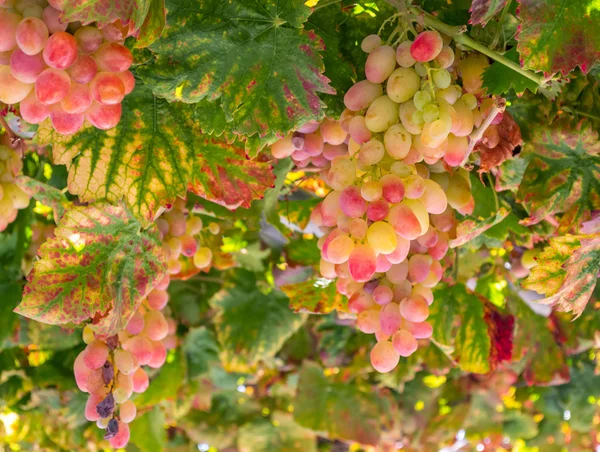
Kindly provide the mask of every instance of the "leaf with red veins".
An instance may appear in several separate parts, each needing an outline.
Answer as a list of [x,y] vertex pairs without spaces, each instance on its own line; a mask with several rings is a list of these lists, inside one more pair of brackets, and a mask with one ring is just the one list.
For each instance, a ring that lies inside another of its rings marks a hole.
[[471,15],[470,22],[472,24],[485,26],[489,20],[490,20],[503,9],[506,4],[507,0],[473,0],[470,10]]
[[15,309],[16,313],[44,323],[62,325],[71,325],[94,319],[93,329],[101,336],[112,336],[122,329],[139,306],[142,300],[165,274],[165,258],[156,227],[143,232],[140,225],[124,207],[98,203],[87,206],[74,207],[66,212],[54,232],[56,237],[48,239],[38,250],[38,258],[28,276],[21,304]]
[[44,205],[53,208],[54,220],[57,224],[64,213],[65,209],[69,207],[70,203],[61,191],[54,187],[27,176],[22,175],[16,178],[16,184],[26,193]]
[[457,226],[456,235],[455,239],[450,240],[450,247],[453,248],[463,245],[471,241],[505,219],[509,215],[510,211],[503,207],[496,213],[496,214],[484,219],[479,219],[470,218],[463,221]]
[[504,112],[502,120],[499,124],[490,126],[484,135],[482,139],[475,147],[475,151],[480,153],[480,164],[479,173],[487,172],[491,169],[497,167],[507,160],[512,158],[514,149],[523,144],[520,128],[508,112]]
[[558,0],[518,0],[519,4],[518,13],[521,22],[517,36],[518,48],[521,59],[521,66],[536,71],[543,71],[546,77],[560,72],[565,76],[579,66],[584,73],[589,72],[596,61],[600,60],[600,35],[597,30],[600,22],[600,9],[596,7],[590,1]]

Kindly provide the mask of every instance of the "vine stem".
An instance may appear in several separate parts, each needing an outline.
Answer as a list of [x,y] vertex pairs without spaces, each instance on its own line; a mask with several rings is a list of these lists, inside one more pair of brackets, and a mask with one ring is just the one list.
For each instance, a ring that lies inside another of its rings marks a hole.
[[440,21],[430,14],[416,7],[409,7],[411,13],[417,16],[423,17],[423,23],[426,25],[452,37],[455,41],[481,53],[511,69],[534,82],[541,87],[545,86],[546,79],[520,67],[520,65],[508,59],[496,51],[492,50],[476,41],[465,34],[466,30],[466,26],[451,26]]
[[498,196],[495,189],[495,185],[492,179],[490,172],[487,173],[487,178],[493,193],[494,197],[496,211],[498,212],[500,209],[499,203]]
[[467,155],[470,155],[478,141],[482,138],[485,132],[499,113],[502,111],[497,105],[494,105],[490,113],[485,120],[482,125],[469,136],[470,140]]

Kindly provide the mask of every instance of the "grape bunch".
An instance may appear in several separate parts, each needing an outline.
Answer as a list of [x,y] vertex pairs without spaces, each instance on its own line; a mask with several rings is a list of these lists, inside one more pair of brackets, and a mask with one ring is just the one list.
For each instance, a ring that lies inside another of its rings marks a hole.
[[135,80],[129,69],[133,61],[132,53],[122,44],[127,32],[114,23],[100,29],[96,27],[64,22],[61,18],[61,2],[53,0],[50,5],[44,0],[0,0],[0,102],[10,105],[18,104],[21,117],[28,123],[37,124],[49,118],[54,129],[61,134],[70,135],[82,128],[85,120],[98,129],[106,130],[115,126],[120,120],[122,111],[121,100],[134,89]]
[[[412,41],[401,42],[397,47],[383,45],[378,35],[367,36],[360,46],[369,54],[365,65],[366,80],[358,81],[344,96],[345,110],[336,124],[327,119],[318,127],[311,123],[272,146],[273,157],[279,158],[291,155],[303,168],[309,163],[324,169],[320,175],[332,190],[312,212],[311,220],[325,232],[318,242],[321,252],[320,271],[324,277],[336,280],[337,291],[349,298],[349,310],[357,315],[356,326],[365,333],[375,334],[377,341],[370,354],[372,366],[380,372],[388,372],[395,368],[400,358],[409,356],[418,349],[418,340],[431,337],[432,328],[427,319],[434,296],[432,290],[444,276],[441,261],[445,256],[456,229],[455,211],[465,215],[473,212],[474,205],[469,174],[464,167],[474,146],[486,127],[501,120],[494,100],[483,96],[480,77],[483,66],[480,56],[469,56],[456,62],[453,47],[437,31],[423,31]],[[330,153],[323,162],[317,148]]]
[[128,425],[136,416],[137,411],[134,401],[130,399],[134,393],[143,393],[149,387],[149,376],[142,366],[147,366],[154,369],[160,368],[165,362],[168,350],[177,347],[175,320],[166,315],[168,298],[167,289],[170,279],[167,274],[147,297],[129,321],[125,329],[114,336],[107,338],[98,337],[89,325],[83,329],[83,339],[87,346],[77,357],[74,364],[74,372],[77,384],[80,390],[89,394],[85,409],[85,416],[87,420],[96,422],[97,426],[105,430],[105,437],[114,448],[126,447],[130,434]]
[[8,137],[4,134],[0,139],[0,232],[4,231],[16,218],[18,210],[26,208],[29,204],[31,198],[15,184],[15,179],[22,171],[22,157],[19,152],[8,145]]

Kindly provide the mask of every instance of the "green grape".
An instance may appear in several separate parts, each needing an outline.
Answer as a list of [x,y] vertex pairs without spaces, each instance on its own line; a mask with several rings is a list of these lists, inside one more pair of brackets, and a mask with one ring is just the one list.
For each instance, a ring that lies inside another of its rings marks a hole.
[[470,93],[465,93],[461,98],[461,100],[473,111],[476,107],[477,109],[478,102],[476,96]]
[[424,107],[432,102],[432,97],[429,91],[423,90],[416,92],[413,99],[415,106],[418,110],[423,111]]
[[424,119],[424,115],[422,111],[417,110],[412,114],[411,119],[414,124],[420,125],[424,124],[425,120]]
[[430,103],[430,104],[426,106],[423,110],[423,117],[425,121],[425,122],[429,123],[434,121],[438,119],[440,112],[439,106],[438,105],[434,103]]
[[451,83],[451,75],[447,70],[443,69],[439,69],[434,71],[432,77],[434,84],[438,87],[442,89],[448,88]]

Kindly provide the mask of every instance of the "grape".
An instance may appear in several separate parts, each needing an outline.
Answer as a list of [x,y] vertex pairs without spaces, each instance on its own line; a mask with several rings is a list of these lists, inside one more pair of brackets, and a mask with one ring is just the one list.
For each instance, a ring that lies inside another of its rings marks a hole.
[[120,419],[123,423],[127,424],[131,422],[135,419],[137,412],[135,404],[130,400],[129,400],[120,405],[119,410],[119,415]]
[[394,251],[397,245],[397,240],[395,231],[388,223],[381,221],[377,221],[370,225],[367,232],[367,239],[369,246],[373,249],[376,254],[382,253],[383,254],[388,254]]
[[386,257],[391,264],[398,264],[404,261],[408,255],[410,247],[410,241],[398,235],[397,235],[396,239],[397,243],[396,247],[392,253],[387,254]]
[[418,200],[404,199],[403,203],[411,209],[415,215],[419,222],[421,226],[421,232],[419,235],[426,233],[429,228],[429,216],[426,209],[422,202]]
[[125,88],[122,81],[116,74],[105,72],[99,72],[90,83],[90,88],[93,99],[97,102],[103,105],[112,105],[120,103],[123,99],[125,95]]
[[397,264],[393,264],[391,268],[386,272],[386,276],[389,281],[394,284],[399,284],[405,281],[408,273],[408,265],[406,261],[404,261]]
[[348,152],[348,147],[345,145],[332,145],[328,143],[324,143],[322,154],[325,158],[330,161],[334,160],[336,157],[347,156]]
[[431,289],[425,287],[419,284],[416,284],[412,289],[411,295],[415,296],[418,295],[422,297],[427,301],[428,305],[431,305],[434,299],[433,293],[432,293]]
[[367,143],[371,138],[372,135],[370,130],[367,127],[365,118],[359,115],[352,118],[349,125],[349,132],[353,140],[359,144]]
[[465,179],[458,174],[454,174],[450,179],[448,188],[446,192],[449,205],[456,209],[466,206],[469,202],[471,198],[471,192],[469,184]]
[[354,219],[350,222],[349,229],[349,233],[356,239],[360,240],[365,239],[368,227],[366,220],[359,218],[358,219]]
[[397,204],[390,209],[387,220],[399,236],[412,241],[421,235],[421,225],[419,220],[409,205],[405,202]]
[[379,47],[380,47],[382,42],[380,37],[377,35],[373,34],[368,36],[364,38],[361,44],[361,49],[366,53],[370,53],[372,52]]
[[119,349],[114,352],[114,361],[115,365],[119,371],[127,375],[134,373],[138,369],[139,365],[132,354],[128,351]]
[[129,321],[126,327],[127,332],[133,335],[138,335],[143,331],[144,327],[144,316],[137,310],[133,315]]
[[432,262],[432,258],[428,255],[417,254],[412,256],[409,260],[409,275],[411,282],[416,283],[422,282],[426,279],[429,274]]
[[[335,190],[343,190],[344,188],[353,184],[356,177],[356,164],[347,156],[340,156],[334,158],[331,163],[331,167],[329,173],[329,185]],[[323,217],[326,225],[328,225],[326,219],[327,213],[323,211]]]
[[469,149],[468,140],[466,137],[457,137],[451,133],[448,137],[448,148],[444,156],[444,160],[449,166],[453,167],[457,167],[461,165],[468,157],[468,153]]
[[347,108],[352,111],[358,111],[366,109],[368,106],[383,94],[383,89],[381,84],[372,83],[366,79],[357,83],[347,91],[344,97],[344,103]]
[[405,190],[405,194],[406,198],[411,199],[416,199],[422,196],[425,190],[425,180],[419,175],[415,174],[409,176],[404,179]]
[[149,385],[149,380],[147,375],[143,368],[139,367],[133,375],[133,390],[137,393],[141,393],[145,392]]
[[166,360],[166,356],[167,352],[165,346],[160,342],[152,342],[152,356],[149,362],[148,361],[148,366],[152,368],[159,368],[163,366]]
[[442,68],[448,69],[454,63],[455,55],[453,50],[451,47],[444,45],[439,53],[435,59],[436,63]]
[[353,279],[358,282],[366,282],[371,279],[375,272],[376,264],[376,255],[370,246],[362,245],[355,246],[348,259],[348,265],[350,273]]
[[103,105],[93,102],[90,108],[85,113],[86,119],[95,127],[102,130],[107,130],[116,126],[121,118],[122,108],[121,104],[111,105]]
[[426,105],[423,110],[423,118],[425,122],[430,123],[438,119],[440,114],[440,110],[439,106],[433,103]]
[[384,373],[389,372],[397,366],[400,356],[394,348],[391,342],[387,341],[380,341],[375,345],[371,351],[370,356],[371,363],[378,372]]
[[340,235],[342,236],[335,237],[329,244],[327,248],[327,258],[331,263],[336,264],[341,264],[347,261],[350,255],[353,250],[355,245],[353,240],[349,237],[344,235]]
[[97,72],[97,65],[94,59],[88,55],[83,54],[79,54],[77,59],[74,64],[67,69],[67,73],[73,81],[80,84],[84,84],[88,83],[96,76]]
[[126,446],[129,441],[130,437],[130,432],[128,424],[119,421],[118,426],[118,430],[117,434],[109,439],[111,446],[116,449],[122,448]]
[[133,375],[127,375],[123,373],[118,373],[115,382],[115,388],[116,388],[114,396],[117,403],[122,403],[126,400],[130,398],[133,393]]
[[135,86],[135,79],[133,75],[130,71],[124,71],[116,74],[121,80],[125,88],[125,95],[126,95],[132,92]]
[[101,28],[100,30],[104,40],[111,42],[122,41],[127,37],[128,33],[128,29],[126,26],[122,26],[119,22],[114,22]]
[[96,408],[97,405],[101,402],[104,397],[96,394],[89,394],[85,407],[85,413],[84,411],[85,418],[89,421],[97,421],[100,417]]
[[388,216],[389,210],[389,205],[386,201],[382,200],[378,200],[370,204],[367,209],[367,218],[372,221],[379,221],[384,220]]
[[84,361],[84,352],[81,352],[77,357],[74,363],[74,373],[77,385],[79,389],[83,392],[88,392],[86,384],[89,376],[92,372],[92,370],[88,368]]
[[389,174],[382,177],[380,181],[382,188],[382,195],[384,199],[388,202],[393,204],[400,202],[404,198],[405,192],[405,187],[403,182],[401,178],[393,174]]
[[399,113],[399,106],[386,95],[376,98],[369,107],[365,116],[365,122],[367,127],[373,132],[383,132],[398,121]]
[[10,105],[10,104],[14,104],[19,102],[26,98],[33,88],[32,84],[23,83],[15,78],[12,74],[10,66],[0,66],[0,101]]
[[83,353],[83,357],[84,363],[89,369],[98,369],[103,366],[107,359],[109,350],[105,343],[97,340],[87,345]]
[[17,46],[16,33],[17,28],[21,20],[20,16],[16,14],[0,10],[0,51],[11,51]]
[[151,309],[156,310],[161,310],[167,305],[168,299],[168,294],[166,290],[154,289],[148,294],[147,299],[148,305]]
[[322,122],[320,130],[324,142],[334,145],[338,145],[343,144],[348,134],[343,130],[339,122],[330,120],[326,118]]
[[391,302],[393,298],[393,292],[391,288],[386,286],[381,285],[374,289],[372,296],[376,303],[380,305],[385,305]]
[[32,92],[24,99],[20,103],[20,112],[22,119],[31,124],[38,124],[48,118],[50,114],[50,107],[43,104],[39,102],[35,93],[36,92]]
[[394,70],[396,63],[396,51],[390,46],[385,45],[377,48],[370,53],[365,64],[365,72],[367,80],[373,83],[381,83],[387,79]]
[[399,110],[399,117],[403,127],[410,133],[414,135],[420,134],[422,130],[422,126],[414,123],[412,120],[413,113],[417,110],[412,100],[410,100],[401,104]]
[[328,259],[328,249],[330,244],[334,239],[343,235],[344,235],[343,231],[340,230],[342,229],[333,229],[328,235],[324,237],[321,247],[322,256],[326,259]]
[[27,17],[22,20],[17,27],[15,34],[17,44],[23,53],[30,56],[38,54],[45,46],[49,36],[49,32],[45,23],[40,19],[33,17]]
[[408,331],[413,335],[415,339],[427,339],[431,337],[433,332],[432,326],[427,322],[421,322],[417,323],[406,321],[404,323],[404,329]]
[[418,344],[416,339],[413,334],[405,329],[401,329],[396,332],[392,338],[392,343],[395,350],[400,356],[407,357],[414,353],[418,349]]
[[412,135],[400,124],[394,124],[385,131],[384,138],[384,146],[389,155],[396,159],[403,159],[408,155],[412,142]]
[[402,67],[407,68],[411,67],[415,64],[415,60],[410,53],[410,49],[412,45],[412,41],[404,41],[398,45],[396,52],[396,60],[398,64]]
[[43,11],[42,18],[48,29],[50,34],[53,34],[59,32],[63,32],[67,30],[68,23],[60,21],[61,12],[51,6],[46,6]]
[[429,62],[436,58],[441,51],[443,46],[443,41],[440,35],[437,31],[426,31],[419,34],[411,45],[410,52],[412,57],[419,62]]
[[74,33],[74,37],[77,42],[78,50],[87,54],[95,52],[101,45],[103,40],[102,35],[99,30],[95,27],[91,26],[83,26]]
[[112,393],[108,393],[104,399],[99,403],[98,403],[96,407],[98,414],[100,418],[107,418],[111,416],[114,411],[115,405],[115,401]]
[[484,54],[473,53],[460,61],[458,65],[459,74],[461,75],[463,88],[467,93],[478,94],[482,88],[483,81],[482,78],[483,71],[489,66],[489,60]]
[[339,194],[339,205],[343,213],[349,217],[354,218],[361,217],[366,213],[367,205],[361,194],[361,192],[356,186],[348,186]]
[[420,90],[422,91],[417,91],[414,95],[413,101],[415,106],[419,111],[423,111],[425,107],[426,106],[432,102],[432,97],[430,92],[426,90]]
[[426,300],[421,296],[417,295],[411,296],[403,300],[400,304],[400,312],[402,316],[407,320],[413,322],[422,322],[426,320],[429,314],[428,304]]
[[123,348],[128,351],[132,353],[135,357],[140,365],[146,365],[150,361],[152,354],[152,346],[150,342],[143,336],[134,336],[123,343]]
[[198,246],[196,239],[189,235],[185,234],[180,237],[182,247],[181,252],[185,257],[192,257],[196,253]]
[[358,159],[364,168],[379,163],[385,155],[385,150],[384,146],[378,139],[373,139],[363,145],[360,150],[358,154]]
[[90,326],[86,325],[83,330],[82,333],[82,338],[84,342],[84,343],[89,344],[95,340],[95,336],[94,332]]
[[59,133],[65,135],[70,135],[76,133],[83,125],[85,118],[83,114],[74,114],[65,112],[62,108],[57,106],[51,110],[50,117],[53,128]]
[[438,235],[436,229],[430,225],[428,231],[417,239],[417,242],[424,247],[428,248],[432,247],[436,244],[438,239]]
[[71,114],[84,113],[89,108],[92,102],[92,96],[88,85],[76,84],[72,84],[69,92],[65,98],[61,102],[61,106],[64,111]]
[[421,79],[414,69],[402,67],[394,70],[388,80],[386,90],[387,90],[387,94],[393,102],[402,103],[408,101],[418,92],[421,86]]
[[[359,291],[351,296],[348,302],[348,307],[351,313],[357,313],[357,314],[375,307],[375,303],[372,295],[363,291]],[[374,326],[377,326],[379,321],[378,318],[374,322]],[[377,312],[378,316],[378,310],[373,312]]]
[[71,84],[69,76],[68,76],[65,71],[49,68],[41,73],[35,83],[35,92],[37,97],[40,102],[46,105],[56,104],[65,98],[69,93]]
[[145,325],[143,333],[150,339],[154,341],[159,341],[165,337],[168,333],[168,325],[164,316],[160,311],[149,310],[145,315],[144,319],[145,321]]
[[432,77],[434,84],[439,88],[444,89],[449,87],[451,83],[451,75],[447,70],[443,69],[438,69],[433,72]]
[[377,309],[367,309],[359,312],[357,318],[356,324],[359,330],[360,330],[364,333],[371,334],[379,330],[380,328],[380,311]]
[[46,66],[41,55],[35,55],[31,56],[26,54],[20,49],[15,49],[12,53],[10,60],[10,70],[14,78],[23,83],[31,84],[35,82],[40,74],[46,67]]
[[452,129],[451,128],[452,133],[458,137],[465,137],[469,135],[472,131],[474,126],[474,120],[472,111],[461,98],[452,105],[456,113],[456,118],[453,118]]
[[467,93],[461,96],[461,100],[472,110],[474,110],[478,105],[478,101],[475,95],[474,95],[470,93]]
[[380,324],[381,330],[383,334],[391,335],[395,333],[401,325],[402,319],[399,309],[399,305],[395,303],[387,303],[382,309],[379,316],[380,320]]
[[462,94],[462,90],[458,86],[454,85],[447,88],[438,90],[436,93],[436,97],[439,101],[443,100],[450,105],[452,105],[460,98]]
[[77,44],[75,38],[67,32],[58,32],[51,35],[48,39],[43,51],[43,58],[47,65],[55,69],[65,69],[71,66],[77,60]]

